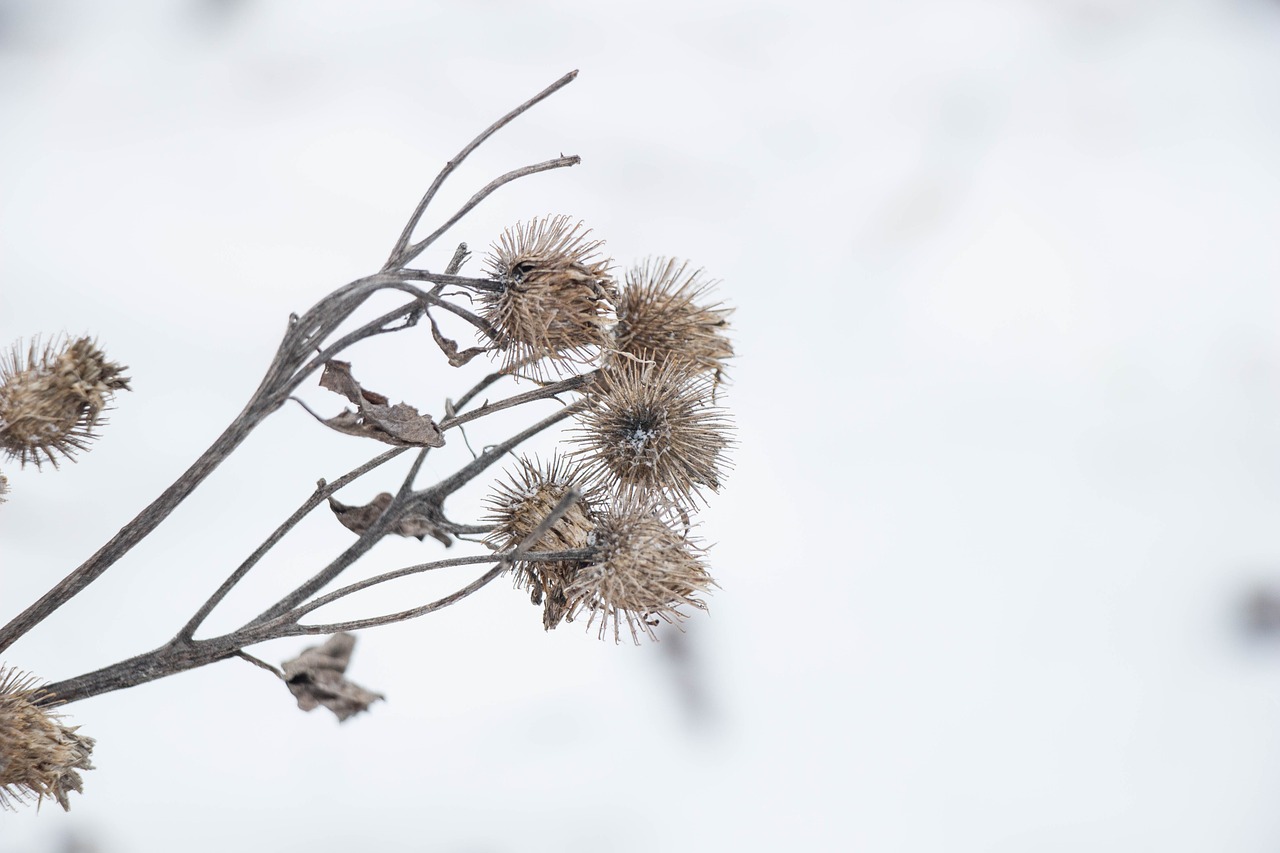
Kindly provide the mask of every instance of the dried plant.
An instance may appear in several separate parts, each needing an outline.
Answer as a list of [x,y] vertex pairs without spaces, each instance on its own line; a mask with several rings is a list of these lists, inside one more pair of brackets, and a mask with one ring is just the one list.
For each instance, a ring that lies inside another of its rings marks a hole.
[[665,505],[654,497],[636,497],[620,500],[604,511],[588,541],[593,555],[573,576],[565,592],[573,615],[584,610],[590,613],[589,626],[599,620],[599,636],[604,639],[611,625],[615,640],[620,638],[620,625],[624,620],[634,641],[642,633],[653,639],[657,617],[672,623],[682,618],[681,604],[704,610],[707,605],[695,596],[708,590],[713,582],[702,561],[703,550],[688,535],[686,529],[678,529]]
[[712,403],[713,379],[693,364],[670,358],[660,364],[620,360],[600,374],[589,396],[590,405],[577,412],[577,449],[572,455],[589,467],[593,481],[627,495],[662,494],[689,509],[704,490],[718,491],[725,464],[724,453],[729,444],[727,417]]
[[726,368],[725,361],[734,354],[726,333],[730,309],[709,301],[714,284],[703,280],[701,270],[690,271],[687,262],[664,258],[655,258],[629,269],[616,307],[617,321],[613,331],[612,351],[620,355],[663,364],[672,361],[721,374]]
[[128,378],[123,375],[125,367],[108,361],[95,342],[88,338],[80,338],[70,342],[56,340],[41,348],[38,338],[33,340],[24,352],[20,341],[6,355],[0,357],[0,449],[24,466],[29,462],[39,467],[46,461],[57,467],[59,455],[70,459],[76,452],[87,450],[116,391],[128,389]]
[[[620,290],[600,239],[563,214],[527,221],[504,232],[490,249],[484,278],[460,274],[470,254],[462,243],[440,273],[412,265],[465,215],[506,182],[580,162],[564,156],[511,171],[489,183],[424,238],[413,240],[442,183],[490,135],[574,79],[574,71],[497,121],[451,158],[421,198],[379,272],[338,288],[291,321],[264,378],[241,413],[183,475],[81,565],[0,629],[0,654],[94,581],[160,525],[265,419],[294,400],[328,430],[380,445],[383,452],[331,482],[323,480],[159,647],[89,673],[45,684],[0,668],[0,806],[51,796],[66,808],[68,791],[78,791],[94,742],[62,723],[52,708],[236,657],[275,674],[305,711],[324,706],[344,721],[383,697],[346,679],[357,630],[413,619],[460,602],[506,572],[540,609],[546,630],[583,613],[601,636],[649,636],[658,620],[679,621],[713,585],[702,548],[689,534],[692,512],[724,479],[729,422],[711,397],[733,351],[725,335],[729,310],[711,300],[710,285],[680,261],[656,260],[635,267]],[[88,448],[116,391],[128,389],[128,380],[89,338],[16,347],[0,365],[0,448],[22,465],[52,463]],[[354,361],[339,360],[363,340],[417,328],[424,317],[446,362],[458,369],[485,354],[498,366],[435,414],[362,386]],[[324,504],[356,540],[241,627],[213,637],[199,634],[213,610],[302,519]],[[484,566],[484,572],[445,597],[396,612],[337,622],[314,618],[315,611],[364,590],[412,575],[464,566]],[[428,485],[421,484],[431,450],[492,413],[535,405],[555,407]],[[574,417],[564,452],[553,451],[547,463],[525,455],[489,488],[486,519],[458,521],[446,511],[446,501],[529,440]],[[411,537],[448,547],[464,540],[484,552],[403,566],[333,589],[344,573],[386,536]],[[337,493],[406,453],[412,456],[395,489],[339,501]],[[332,635],[277,668],[247,651],[265,641],[307,635]],[[317,413],[293,395],[318,373],[320,385],[348,403],[336,416]],[[440,330],[437,313],[448,312],[474,328],[481,344],[463,350]],[[381,291],[402,294],[399,306],[348,331],[355,313]],[[492,386],[523,379],[534,387],[494,400],[481,398]],[[0,473],[0,500],[8,484]]]
[[63,725],[58,715],[49,710],[49,693],[38,687],[36,678],[0,666],[0,807],[12,808],[14,803],[34,798],[38,802],[47,797],[53,798],[65,809],[69,807],[68,793],[82,791],[82,780],[78,771],[92,769],[90,758],[94,743],[93,739],[79,735],[76,728]]
[[603,241],[589,241],[581,223],[570,226],[570,217],[562,215],[515,225],[504,233],[487,260],[490,273],[498,287],[481,295],[482,315],[497,332],[496,344],[505,354],[505,367],[527,366],[533,374],[570,372],[574,366],[591,363],[607,345],[613,303],[617,301],[616,288],[609,274],[610,262],[598,254]]
[[[545,465],[522,456],[506,482],[498,481],[487,502],[492,513],[485,519],[494,526],[487,540],[497,551],[515,548],[533,533],[567,495],[583,489],[584,480],[578,467],[567,463],[562,457],[555,456]],[[544,607],[544,627],[549,630],[557,626],[567,614],[569,603],[564,590],[582,565],[582,560],[565,560],[538,562],[526,559],[513,563],[514,586],[529,591],[532,603]],[[548,551],[577,551],[587,549],[596,519],[588,499],[584,497],[571,506],[541,538],[542,548],[530,549],[530,555]]]

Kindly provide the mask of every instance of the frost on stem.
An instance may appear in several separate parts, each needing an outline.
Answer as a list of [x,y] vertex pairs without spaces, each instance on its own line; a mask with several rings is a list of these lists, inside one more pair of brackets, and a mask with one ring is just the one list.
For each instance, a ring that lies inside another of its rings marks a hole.
[[723,411],[712,404],[713,377],[683,363],[674,361],[659,365],[623,360],[601,373],[592,388],[589,404],[578,414],[573,436],[578,447],[571,456],[588,466],[593,481],[624,495],[641,495],[651,492],[665,495],[689,509],[704,489],[718,491],[726,463],[724,453],[729,444],[729,422]]
[[669,361],[679,361],[701,370],[712,371],[718,376],[726,369],[725,360],[733,356],[733,348],[726,334],[730,309],[709,300],[715,284],[703,280],[701,270],[688,271],[688,263],[666,258],[653,258],[628,270],[617,305],[617,322],[613,330],[612,352],[636,360],[649,360],[661,365]]
[[[524,457],[518,458],[516,470],[508,473],[508,482],[495,482],[495,490],[485,502],[491,513],[485,520],[495,526],[487,541],[500,551],[515,548],[531,535],[571,489],[581,489],[582,478],[576,467],[554,454],[547,464]],[[543,623],[546,630],[554,629],[567,614],[568,602],[564,590],[580,564],[569,561],[544,562],[516,561],[512,567],[515,587],[528,590],[532,604],[543,606]],[[588,500],[582,499],[575,502],[550,528],[530,551],[534,553],[584,549],[595,521]]]
[[55,340],[41,348],[38,340],[33,340],[24,352],[20,340],[5,354],[0,354],[0,449],[23,465],[32,462],[38,468],[46,461],[57,467],[59,456],[70,458],[78,451],[87,450],[116,391],[129,389],[129,378],[123,375],[126,367],[109,361],[91,338],[83,337],[70,342]]
[[689,539],[686,532],[675,529],[665,508],[652,499],[627,499],[602,514],[589,540],[596,553],[592,560],[576,572],[566,591],[572,617],[583,611],[589,612],[589,626],[599,621],[599,636],[603,639],[611,630],[616,642],[621,638],[621,623],[625,621],[633,640],[638,643],[640,632],[655,640],[653,629],[659,619],[676,623],[686,615],[678,609],[685,604],[705,611],[705,603],[696,596],[715,584],[703,563],[703,549]]
[[572,371],[568,365],[589,363],[608,343],[613,304],[618,296],[610,271],[611,261],[599,253],[603,241],[589,240],[580,222],[571,226],[569,216],[561,215],[515,225],[501,236],[486,260],[491,277],[501,286],[498,290],[481,295],[481,315],[498,332],[497,346],[504,352],[504,369],[511,370],[517,365],[533,363],[529,371],[538,378]]
[[82,792],[82,780],[79,771],[94,768],[90,761],[94,740],[76,733],[78,728],[63,725],[60,717],[41,704],[49,699],[48,694],[36,685],[36,680],[15,670],[0,667],[0,808],[13,809],[16,804],[35,799],[38,803],[48,796],[54,799],[66,810],[70,808],[68,795],[71,791]]

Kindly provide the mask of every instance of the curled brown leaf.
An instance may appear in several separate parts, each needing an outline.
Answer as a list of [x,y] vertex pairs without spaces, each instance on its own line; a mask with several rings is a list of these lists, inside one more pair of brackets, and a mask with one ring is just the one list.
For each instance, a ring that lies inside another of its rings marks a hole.
[[433,338],[447,358],[450,365],[454,367],[460,367],[468,363],[475,357],[488,351],[488,347],[472,347],[463,351],[459,351],[457,342],[442,335],[434,318],[428,312],[428,318],[431,323]]
[[367,709],[371,703],[386,697],[348,681],[344,676],[355,642],[355,637],[347,633],[339,633],[329,637],[322,645],[305,648],[299,656],[283,663],[282,670],[284,680],[302,710],[310,711],[319,706],[327,707],[342,721]]
[[322,387],[340,394],[358,407],[356,412],[346,409],[335,417],[321,420],[329,427],[343,433],[371,438],[395,446],[440,447],[445,445],[443,433],[429,414],[422,414],[414,407],[402,402],[390,407],[388,398],[381,394],[363,388],[352,376],[350,363],[337,360],[329,360],[326,364],[319,383]]
[[[392,494],[383,491],[367,504],[360,506],[343,504],[332,497],[328,498],[330,507],[338,521],[345,527],[359,535],[363,535],[385,511],[392,501]],[[451,537],[443,531],[425,514],[409,511],[400,516],[388,532],[405,537],[415,537],[421,541],[429,534],[447,547],[453,543]]]

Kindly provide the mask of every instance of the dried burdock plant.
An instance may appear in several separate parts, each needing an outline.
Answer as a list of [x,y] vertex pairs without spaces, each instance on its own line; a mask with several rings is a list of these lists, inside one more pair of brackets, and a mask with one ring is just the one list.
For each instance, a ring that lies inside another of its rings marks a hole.
[[608,259],[600,256],[602,241],[589,239],[581,223],[571,225],[569,216],[559,215],[516,225],[504,233],[487,259],[489,271],[498,287],[481,295],[481,315],[497,330],[497,344],[504,353],[506,369],[525,364],[533,375],[562,374],[577,365],[589,364],[607,344],[613,304],[617,297]]
[[129,379],[122,374],[127,368],[109,361],[92,339],[80,338],[73,341],[54,340],[43,347],[34,338],[24,351],[21,342],[15,343],[8,353],[0,357],[0,449],[23,465],[32,462],[37,468],[47,461],[57,467],[59,456],[67,458],[87,449],[115,392],[129,389]]
[[[506,482],[498,481],[487,502],[491,514],[485,519],[494,526],[487,540],[497,550],[513,549],[531,535],[566,495],[575,490],[583,491],[585,481],[578,467],[555,455],[547,464],[521,456]],[[528,591],[533,604],[543,606],[543,625],[548,630],[556,627],[567,614],[568,604],[565,589],[583,563],[579,560],[559,560],[538,563],[525,558],[512,564],[515,586]],[[540,540],[539,547],[529,549],[531,555],[551,551],[575,551],[587,548],[595,524],[589,500],[585,497],[573,504]]]
[[685,617],[681,605],[705,610],[706,604],[696,596],[714,584],[703,563],[703,551],[673,520],[669,509],[653,498],[633,497],[617,502],[603,512],[589,538],[593,556],[575,575],[565,591],[572,614],[589,612],[588,626],[597,623],[601,639],[611,632],[619,640],[621,623],[625,621],[634,641],[642,633],[656,640],[652,629],[659,619],[674,623]]
[[17,803],[34,799],[38,802],[47,797],[55,799],[65,809],[69,807],[68,793],[82,791],[82,780],[79,771],[92,769],[90,758],[94,743],[93,739],[77,734],[77,728],[65,726],[58,715],[49,709],[47,693],[37,686],[37,679],[14,670],[0,667],[0,807],[11,808]]
[[688,262],[656,257],[628,270],[616,307],[617,319],[613,334],[612,350],[620,356],[663,364],[675,361],[720,374],[726,369],[725,361],[734,354],[726,333],[731,310],[710,299],[715,285],[703,279],[701,270],[689,271]]
[[654,493],[665,495],[688,509],[694,506],[696,497],[705,500],[704,490],[718,491],[726,463],[725,452],[730,442],[727,416],[712,402],[713,378],[685,361],[669,360],[661,364],[621,360],[599,375],[583,408],[577,413],[576,442],[579,448],[572,456],[589,467],[593,481],[626,497]]
[[[480,144],[526,110],[573,81],[575,71],[498,120],[450,159],[421,198],[379,272],[337,288],[290,322],[265,376],[239,415],[185,473],[90,557],[0,629],[0,654],[107,571],[155,529],[269,416],[287,406],[301,384],[314,380],[352,405],[331,418],[312,413],[324,427],[379,448],[378,456],[331,481],[323,480],[158,647],[94,671],[45,685],[0,669],[0,806],[48,796],[67,806],[67,792],[78,789],[93,744],[51,712],[51,708],[236,657],[273,674],[305,710],[323,706],[346,720],[382,696],[345,678],[356,631],[420,617],[460,602],[507,573],[540,609],[547,630],[582,613],[602,636],[652,637],[655,620],[678,621],[713,585],[702,548],[687,535],[696,506],[719,487],[727,466],[728,420],[711,396],[732,349],[725,335],[728,309],[709,301],[708,286],[685,266],[661,259],[635,268],[620,293],[601,242],[565,215],[518,223],[494,242],[484,278],[460,274],[470,252],[461,243],[439,273],[411,265],[473,208],[506,183],[540,172],[578,164],[578,157],[559,157],[499,175],[422,239],[413,239],[441,185]],[[86,337],[65,344],[17,346],[0,366],[0,447],[21,463],[54,462],[86,447],[114,392],[128,388],[128,378]],[[373,336],[411,333],[425,316],[432,340],[450,366],[460,369],[485,354],[498,366],[433,414],[423,410],[422,388],[408,389],[415,406],[361,386],[350,350]],[[324,503],[356,539],[240,627],[214,636],[199,635],[210,615],[271,550]],[[316,611],[370,588],[426,572],[444,572],[470,565],[484,572],[437,600],[338,623],[315,618]],[[519,446],[576,416],[578,424],[545,463],[523,456],[488,488],[487,518],[460,521],[446,510],[447,499],[509,457]],[[423,484],[431,451],[495,412],[546,407],[512,435],[487,438],[482,451],[454,470],[437,471]],[[478,552],[383,570],[341,587],[335,582],[388,535],[410,537],[447,547],[464,542]],[[277,668],[247,650],[270,640],[311,635],[334,635]],[[401,457],[411,458],[392,488],[336,494]],[[474,328],[482,344],[463,350],[439,328],[443,311]],[[400,296],[398,306],[366,322],[353,319],[370,298],[381,293]],[[529,379],[534,387],[486,400],[488,388]]]

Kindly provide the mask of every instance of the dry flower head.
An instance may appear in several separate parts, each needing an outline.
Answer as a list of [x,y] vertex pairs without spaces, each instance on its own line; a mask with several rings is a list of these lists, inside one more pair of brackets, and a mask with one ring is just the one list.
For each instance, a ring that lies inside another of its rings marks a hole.
[[590,363],[608,344],[616,287],[610,275],[611,261],[600,254],[602,241],[590,240],[581,223],[571,225],[569,216],[561,215],[516,225],[504,232],[486,260],[490,275],[501,289],[482,294],[480,315],[498,332],[496,344],[504,353],[504,370],[526,365],[534,376],[565,373],[570,365]]
[[616,643],[621,638],[621,624],[625,621],[633,641],[638,642],[641,633],[656,640],[653,629],[659,619],[676,623],[686,615],[679,609],[684,604],[704,611],[707,605],[695,596],[708,590],[714,583],[703,564],[703,549],[689,539],[685,530],[675,528],[667,511],[652,499],[623,501],[601,514],[590,541],[596,556],[576,572],[566,591],[574,617],[583,610],[590,614],[588,625],[599,623],[598,634],[603,639],[611,630]]
[[31,461],[39,468],[45,460],[57,466],[59,456],[70,458],[78,451],[87,450],[116,391],[129,389],[124,366],[109,361],[91,338],[83,337],[70,342],[55,340],[41,348],[38,339],[32,341],[24,353],[20,341],[6,354],[0,354],[0,449],[23,465]]
[[628,270],[617,304],[617,322],[613,330],[613,352],[627,358],[652,361],[661,364],[669,360],[677,360],[720,375],[725,369],[725,360],[733,356],[733,348],[726,334],[730,309],[710,299],[715,283],[703,280],[701,270],[690,271],[687,262],[656,257]]
[[76,733],[78,728],[63,725],[59,716],[48,709],[48,694],[36,685],[36,680],[15,670],[0,667],[0,808],[13,809],[15,805],[34,798],[39,802],[48,796],[54,799],[65,809],[69,809],[69,792],[82,792],[82,781],[79,771],[93,769],[90,761],[94,740]]
[[624,495],[662,494],[686,507],[692,507],[704,488],[718,491],[724,467],[730,426],[724,412],[712,404],[713,376],[675,361],[659,365],[624,360],[601,372],[592,388],[589,405],[576,415],[575,441],[580,447],[571,455],[589,467],[593,482]]
[[[485,520],[495,526],[487,541],[500,551],[516,547],[532,534],[571,489],[581,489],[582,476],[561,457],[553,456],[547,464],[520,456],[515,470],[508,472],[508,482],[499,481],[486,503],[491,513]],[[554,629],[567,614],[568,601],[564,591],[580,564],[568,561],[543,562],[517,561],[512,566],[515,587],[528,590],[532,604],[543,606],[544,629]],[[584,549],[594,526],[593,512],[587,499],[574,502],[529,551],[533,553]]]

